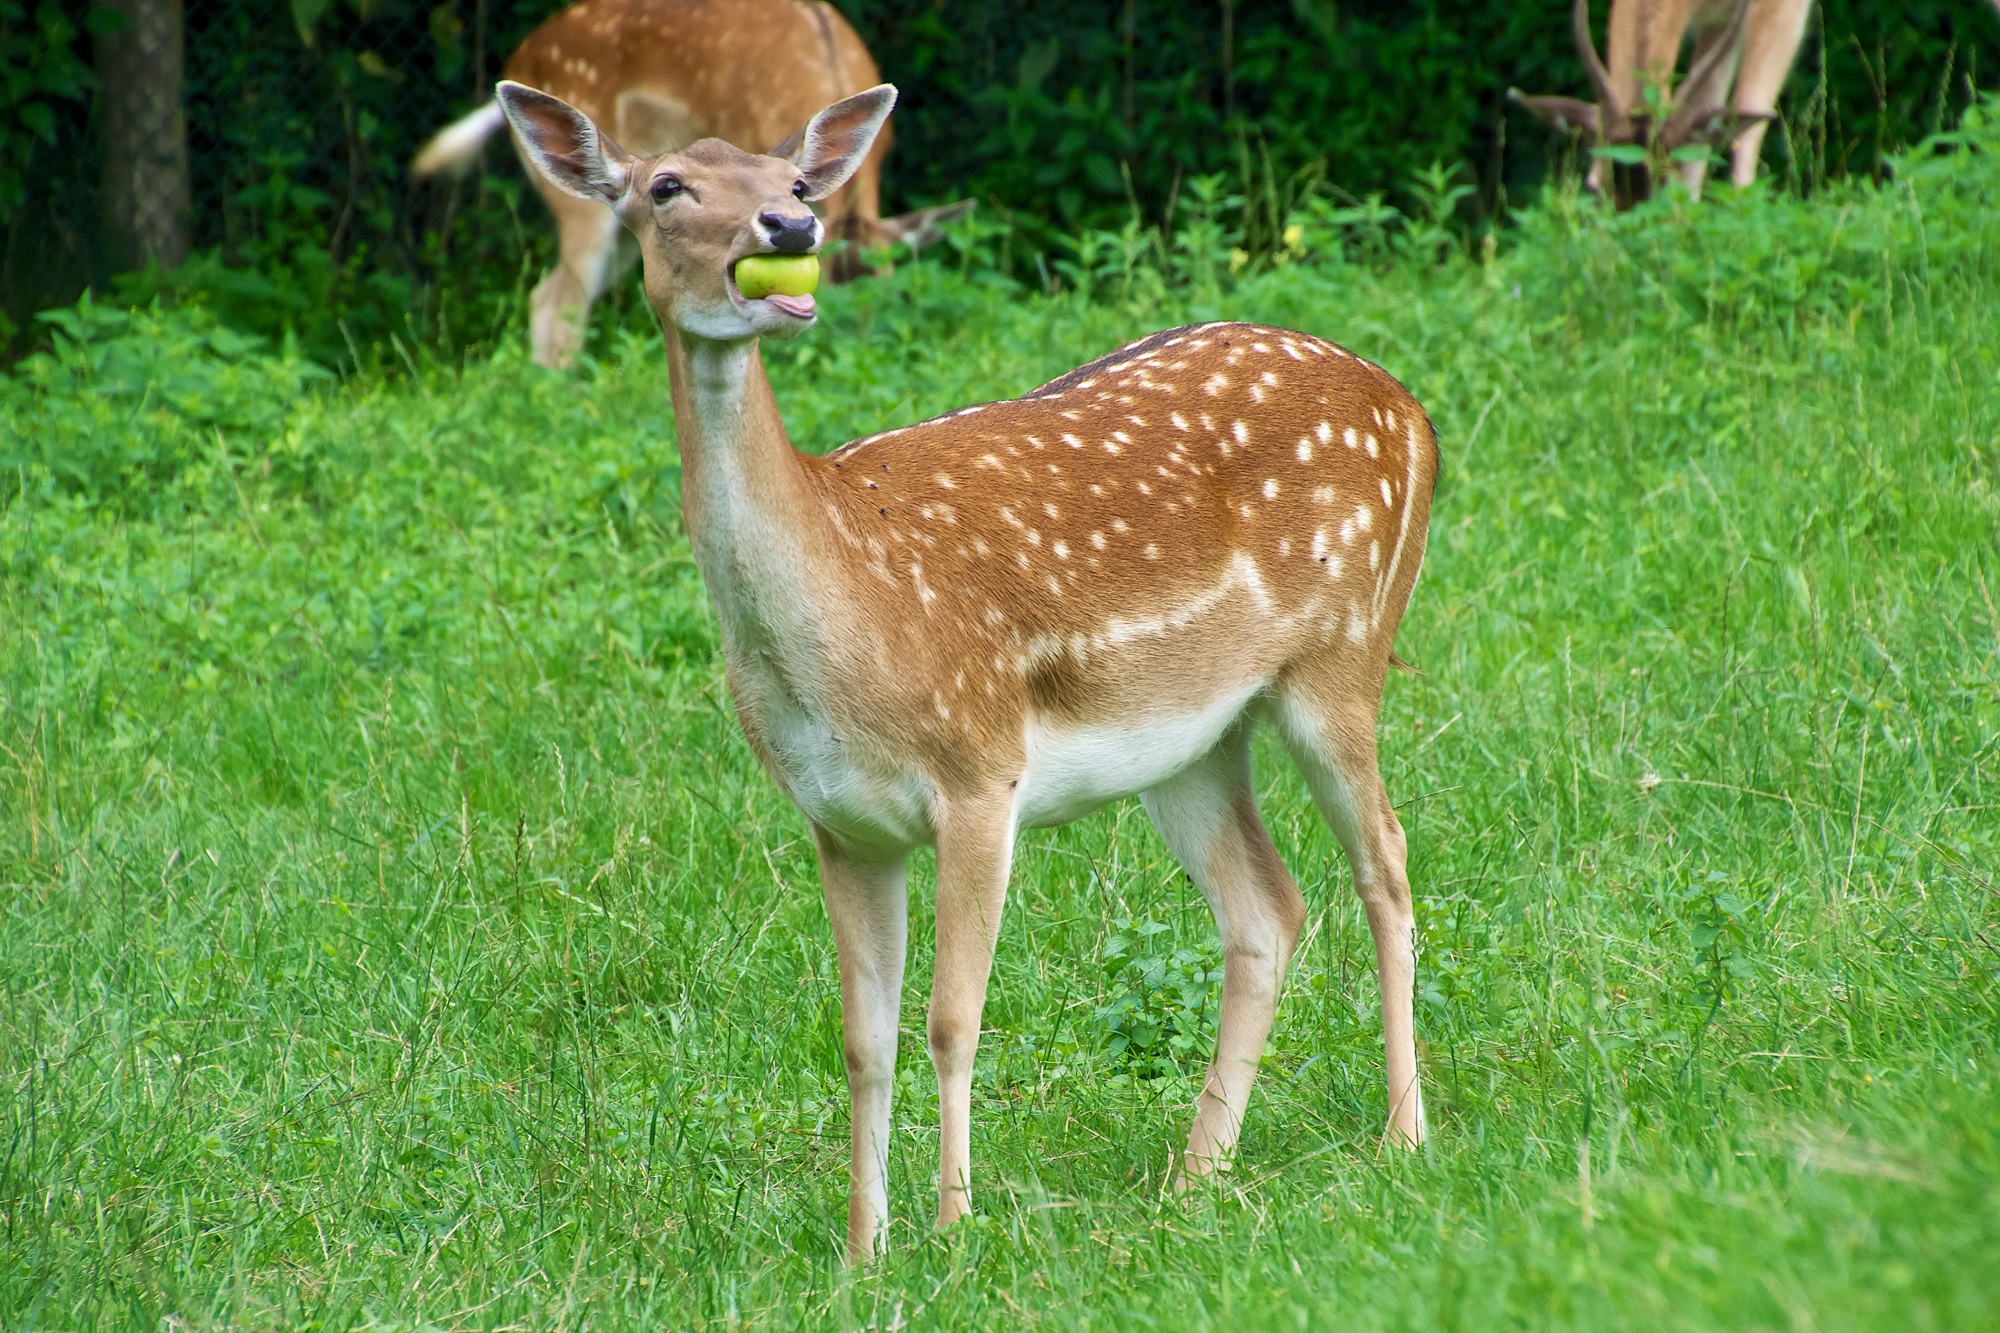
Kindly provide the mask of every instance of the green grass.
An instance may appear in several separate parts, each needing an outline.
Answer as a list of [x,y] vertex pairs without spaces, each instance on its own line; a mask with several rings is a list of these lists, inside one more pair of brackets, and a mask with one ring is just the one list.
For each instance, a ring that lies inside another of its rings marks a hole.
[[936,1102],[920,1022],[929,975],[927,861],[917,871],[887,1260],[855,1276],[838,1269],[847,1133],[833,954],[803,823],[756,767],[727,709],[713,624],[676,518],[671,425],[655,338],[611,332],[583,372],[543,374],[516,356],[287,398],[281,426],[238,431],[151,487],[88,500],[17,464],[0,540],[0,1325],[28,1327],[1201,1327],[2000,1328],[2000,902],[2000,217],[1991,152],[1955,175],[1803,204],[1727,200],[1610,222],[1556,203],[1490,266],[1282,269],[1229,286],[1101,285],[1102,299],[1026,298],[924,265],[831,296],[825,328],[771,358],[795,437],[812,448],[978,398],[1014,393],[1144,330],[1213,314],[1274,321],[1338,339],[1399,374],[1434,414],[1445,456],[1427,567],[1398,646],[1423,672],[1391,680],[1382,723],[1385,774],[1409,829],[1422,947],[1420,1012],[1434,1139],[1418,1154],[1387,1153],[1371,948],[1336,847],[1274,748],[1258,751],[1266,816],[1312,910],[1234,1172],[1214,1195],[1162,1197],[1196,1071],[1166,1041],[1118,1052],[1102,1010],[1122,999],[1195,1030],[1204,1005],[1106,953],[1116,932],[1186,976],[1214,956],[1209,917],[1132,803],[1022,843],[974,1091],[980,1216],[947,1236],[930,1233]]

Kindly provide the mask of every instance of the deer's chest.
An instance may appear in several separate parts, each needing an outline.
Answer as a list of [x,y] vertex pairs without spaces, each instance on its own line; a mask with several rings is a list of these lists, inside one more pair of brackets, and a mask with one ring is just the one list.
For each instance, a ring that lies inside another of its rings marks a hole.
[[730,685],[754,748],[779,785],[810,820],[853,841],[873,845],[907,847],[930,841],[930,787],[919,774],[860,744],[824,710],[817,707],[762,654],[748,653],[729,667]]

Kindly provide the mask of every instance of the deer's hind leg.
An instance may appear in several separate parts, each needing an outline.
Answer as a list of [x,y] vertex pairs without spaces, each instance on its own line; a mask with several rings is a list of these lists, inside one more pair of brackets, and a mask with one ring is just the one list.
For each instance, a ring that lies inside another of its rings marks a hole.
[[1383,1020],[1388,1091],[1388,1139],[1404,1147],[1422,1143],[1426,1133],[1414,1039],[1413,1004],[1415,949],[1411,892],[1406,869],[1407,843],[1378,772],[1375,727],[1383,665],[1372,666],[1375,689],[1357,682],[1354,662],[1330,662],[1313,666],[1287,679],[1279,692],[1277,714],[1281,732],[1316,802],[1346,851],[1375,945]]
[[1146,812],[1212,908],[1220,932],[1225,962],[1217,1052],[1205,1075],[1177,1184],[1211,1173],[1233,1153],[1286,971],[1305,918],[1304,898],[1279,857],[1257,812],[1248,754],[1249,722],[1238,724],[1196,765],[1142,794]]

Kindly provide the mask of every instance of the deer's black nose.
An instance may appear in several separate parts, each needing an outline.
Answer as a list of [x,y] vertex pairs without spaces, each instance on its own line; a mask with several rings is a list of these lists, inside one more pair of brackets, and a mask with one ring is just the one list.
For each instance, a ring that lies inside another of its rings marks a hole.
[[771,244],[778,252],[793,253],[805,252],[812,249],[815,241],[816,218],[809,214],[802,217],[791,217],[767,211],[760,215],[759,221],[765,230]]

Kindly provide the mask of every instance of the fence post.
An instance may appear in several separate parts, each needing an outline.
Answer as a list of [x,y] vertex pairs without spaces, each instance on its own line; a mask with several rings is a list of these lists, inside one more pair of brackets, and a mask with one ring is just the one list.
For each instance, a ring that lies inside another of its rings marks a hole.
[[113,271],[130,270],[154,262],[167,269],[180,263],[189,251],[189,167],[182,90],[184,45],[182,0],[105,0],[105,6],[122,17],[122,26],[97,38],[96,54],[103,132],[103,223]]

